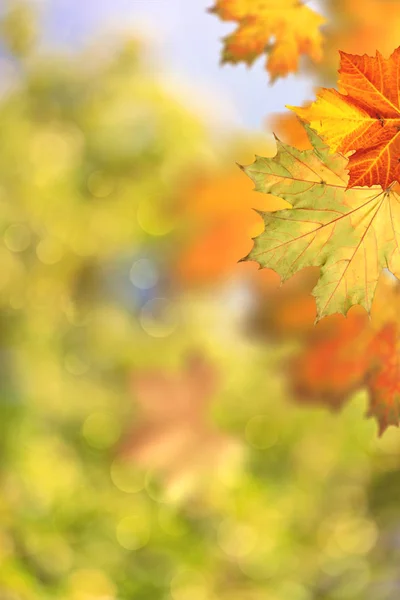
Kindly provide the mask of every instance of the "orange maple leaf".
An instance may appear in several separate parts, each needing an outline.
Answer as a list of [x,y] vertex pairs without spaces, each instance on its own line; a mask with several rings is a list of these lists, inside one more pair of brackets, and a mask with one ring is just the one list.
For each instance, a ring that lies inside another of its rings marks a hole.
[[283,339],[291,338],[302,341],[301,349],[289,363],[287,373],[293,393],[302,401],[324,403],[337,410],[347,402],[353,392],[366,387],[370,400],[368,415],[377,419],[381,435],[389,425],[399,425],[400,419],[400,285],[386,277],[380,280],[371,313],[371,319],[358,307],[352,307],[346,318],[342,315],[333,315],[319,322],[317,326],[313,324],[316,310],[315,303],[309,294],[313,284],[313,272],[298,274],[291,288],[285,286],[277,291],[267,290],[262,299],[263,306],[268,302],[269,310],[261,312],[258,318],[258,329],[262,328],[269,335]]
[[209,11],[216,13],[222,20],[238,22],[238,27],[235,32],[225,38],[222,58],[222,62],[236,63],[242,61],[250,65],[265,52],[268,57],[266,68],[273,78],[281,77],[298,70],[298,63],[300,54],[307,54],[314,62],[319,62],[322,57],[322,35],[320,31],[321,25],[325,22],[324,18],[298,0],[217,0],[216,5]]
[[322,88],[318,94],[317,100],[309,108],[290,107],[321,136],[333,152],[339,152],[349,157],[349,178],[348,187],[381,185],[385,190],[395,181],[400,182],[400,94],[399,90],[400,68],[400,47],[386,60],[378,51],[375,57],[353,55],[341,52],[341,62],[339,86],[344,93],[331,89]]
[[370,404],[368,415],[375,417],[378,422],[380,435],[391,425],[399,426],[400,416],[400,332],[398,324],[393,322],[387,324],[381,330],[375,331],[368,322],[366,315],[350,314],[347,319],[338,315],[334,326],[324,335],[310,337],[304,350],[291,364],[291,374],[294,391],[303,398],[328,402],[333,408],[340,408],[349,398],[351,393],[366,386],[369,392]]

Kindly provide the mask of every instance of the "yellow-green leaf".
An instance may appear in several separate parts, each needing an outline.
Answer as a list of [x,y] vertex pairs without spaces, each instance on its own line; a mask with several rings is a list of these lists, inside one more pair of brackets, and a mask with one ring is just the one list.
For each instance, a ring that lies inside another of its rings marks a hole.
[[265,224],[265,231],[255,239],[254,247],[246,259],[258,262],[261,267],[271,268],[279,274],[283,281],[305,267],[316,266],[321,267],[319,280],[313,291],[317,304],[317,319],[333,313],[346,313],[352,305],[359,304],[370,310],[378,279],[382,270],[387,267],[397,276],[400,272],[400,196],[392,190],[383,191],[380,187],[367,188],[355,187],[346,191],[348,181],[347,160],[341,155],[329,153],[329,148],[305,125],[313,150],[300,151],[277,140],[277,155],[272,158],[257,157],[255,163],[243,169],[255,184],[255,191],[273,194],[289,202],[292,208],[262,214]]

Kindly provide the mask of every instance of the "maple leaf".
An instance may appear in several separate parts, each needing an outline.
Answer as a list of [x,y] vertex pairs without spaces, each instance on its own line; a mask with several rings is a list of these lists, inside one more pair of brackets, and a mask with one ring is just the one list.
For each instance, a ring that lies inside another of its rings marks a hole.
[[299,57],[302,53],[309,55],[313,61],[318,62],[322,59],[322,36],[320,30],[321,25],[325,22],[324,18],[298,0],[217,0],[216,5],[209,11],[216,13],[222,20],[238,22],[238,27],[235,32],[225,38],[222,58],[222,62],[236,63],[242,61],[250,65],[265,52],[268,56],[266,68],[273,79],[284,76],[297,71]]
[[358,304],[370,311],[378,279],[383,268],[389,268],[395,276],[400,272],[398,239],[400,223],[400,197],[392,190],[382,190],[378,186],[372,189],[357,187],[347,190],[348,176],[346,172],[347,161],[343,156],[330,153],[328,147],[306,126],[313,149],[300,151],[277,140],[277,155],[273,158],[258,157],[252,165],[242,168],[255,184],[255,190],[275,195],[291,203],[291,208],[270,213],[262,213],[265,225],[265,231],[256,238],[253,248],[245,260],[255,260],[262,267],[271,268],[278,273],[283,281],[305,267],[320,266],[320,277],[313,291],[317,306],[317,320],[329,314],[338,313],[346,314],[351,306]]
[[378,330],[368,320],[366,316],[355,313],[346,318],[340,317],[332,322],[330,328],[322,332],[313,332],[306,342],[305,348],[293,361],[290,367],[293,389],[300,397],[325,402],[334,408],[339,408],[348,400],[353,392],[366,387],[369,393],[370,401],[368,416],[373,416],[377,420],[380,435],[391,425],[398,426],[400,417],[400,328],[397,322],[391,321]]
[[348,187],[381,185],[385,190],[395,181],[400,182],[400,96],[399,89],[400,67],[400,47],[386,60],[378,51],[375,57],[353,55],[341,52],[341,62],[339,86],[344,93],[331,89],[322,88],[318,93],[316,102],[307,108],[290,107],[320,135],[333,151],[348,155],[353,152],[349,157],[349,178]]
[[378,422],[380,435],[391,425],[399,425],[400,407],[400,283],[388,276],[381,277],[374,300],[370,319],[360,307],[353,307],[346,318],[341,315],[332,315],[314,326],[315,304],[309,293],[313,284],[314,272],[307,269],[298,274],[283,288],[262,290],[257,314],[257,332],[275,340],[297,340],[298,349],[293,357],[285,363],[285,371],[294,396],[301,402],[325,404],[336,410],[342,407],[356,391],[366,388],[369,394],[369,407],[368,416],[373,416]]
[[170,493],[185,493],[203,473],[209,474],[237,457],[238,446],[232,438],[222,432],[210,422],[208,411],[215,392],[218,388],[219,375],[215,367],[200,356],[196,355],[188,358],[187,362],[182,371],[175,373],[158,370],[137,373],[133,379],[133,389],[139,408],[139,423],[135,423],[127,432],[125,440],[119,451],[120,456],[133,461],[142,468],[155,471],[163,478]]

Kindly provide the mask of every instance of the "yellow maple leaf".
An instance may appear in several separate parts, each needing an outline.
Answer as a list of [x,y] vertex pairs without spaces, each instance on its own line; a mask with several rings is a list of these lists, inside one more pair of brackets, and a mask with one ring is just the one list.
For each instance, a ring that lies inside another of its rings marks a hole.
[[243,61],[250,65],[265,52],[268,56],[266,67],[272,79],[285,76],[298,70],[298,63],[300,54],[307,54],[314,62],[319,62],[322,57],[322,35],[319,27],[326,21],[323,17],[298,0],[218,0],[211,11],[217,14],[222,20],[238,22],[238,28],[224,39],[224,47],[222,55],[222,63],[228,62],[235,63]]

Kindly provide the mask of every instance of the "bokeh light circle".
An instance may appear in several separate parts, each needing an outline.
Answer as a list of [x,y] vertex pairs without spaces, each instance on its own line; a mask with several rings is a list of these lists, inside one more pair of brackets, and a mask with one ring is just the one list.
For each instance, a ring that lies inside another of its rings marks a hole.
[[245,429],[245,436],[248,443],[256,449],[265,450],[275,445],[278,440],[278,433],[273,424],[270,417],[266,415],[258,415],[251,418],[248,422]]
[[146,303],[142,309],[139,320],[143,330],[151,336],[157,338],[161,338],[166,337],[172,334],[178,325],[178,317],[176,309],[170,301],[164,298],[154,298]]
[[133,285],[139,289],[144,290],[148,290],[156,286],[159,278],[158,270],[156,268],[154,262],[149,259],[144,258],[138,260],[132,265],[129,276],[131,281]]

